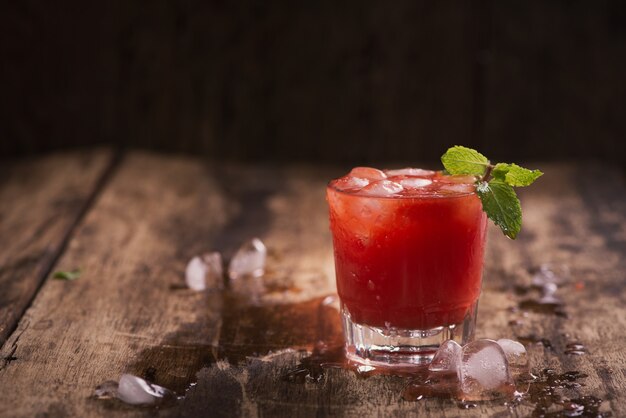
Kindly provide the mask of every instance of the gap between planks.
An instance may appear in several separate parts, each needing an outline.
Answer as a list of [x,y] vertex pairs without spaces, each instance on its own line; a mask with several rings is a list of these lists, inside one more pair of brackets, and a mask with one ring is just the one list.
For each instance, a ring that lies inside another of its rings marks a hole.
[[[0,332],[0,351],[4,349],[4,345],[8,342],[16,331],[19,323],[23,316],[28,310],[37,296],[47,278],[51,273],[66,249],[68,244],[77,228],[114,175],[121,163],[124,157],[124,153],[120,148],[112,152],[100,175],[98,177],[91,191],[86,198],[63,233],[58,245],[51,254],[44,254],[39,262],[43,263],[37,267],[34,290],[24,305],[19,307],[19,311],[14,320],[8,327]],[[10,354],[0,359],[0,371],[16,358]],[[19,336],[13,341],[14,348],[10,353],[15,353]]]

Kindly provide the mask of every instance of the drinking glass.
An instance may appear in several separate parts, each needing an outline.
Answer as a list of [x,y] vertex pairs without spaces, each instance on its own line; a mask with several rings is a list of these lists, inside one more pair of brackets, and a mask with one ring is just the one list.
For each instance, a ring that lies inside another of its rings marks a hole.
[[[429,363],[441,342],[451,338],[463,345],[473,339],[482,278],[487,219],[472,184],[465,184],[457,179],[437,173],[424,178],[425,186],[406,187],[399,193],[390,193],[383,187],[344,187],[352,179],[346,177],[329,182],[327,192],[334,251],[336,276],[347,355],[350,360],[396,365]],[[394,179],[400,184],[406,177]]]

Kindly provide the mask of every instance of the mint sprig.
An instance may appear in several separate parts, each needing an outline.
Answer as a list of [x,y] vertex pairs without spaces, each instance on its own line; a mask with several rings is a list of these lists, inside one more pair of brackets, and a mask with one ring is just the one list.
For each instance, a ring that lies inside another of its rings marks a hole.
[[544,173],[538,170],[530,170],[511,163],[498,163],[494,165],[483,155],[477,151],[463,146],[455,146],[448,149],[441,159],[446,171],[452,175],[472,175],[477,177],[476,184],[476,192],[481,200],[484,212],[502,231],[508,238],[515,239],[521,229],[522,221],[521,205],[513,187],[524,187],[530,185]]
[[519,187],[524,187],[531,184],[544,173],[538,170],[530,170],[519,166],[515,164],[497,163],[492,170],[493,177],[503,181],[512,186]]
[[490,162],[485,156],[472,149],[461,146],[454,146],[447,151],[441,158],[443,165],[448,172],[453,175],[457,174],[470,175],[482,175],[489,166]]

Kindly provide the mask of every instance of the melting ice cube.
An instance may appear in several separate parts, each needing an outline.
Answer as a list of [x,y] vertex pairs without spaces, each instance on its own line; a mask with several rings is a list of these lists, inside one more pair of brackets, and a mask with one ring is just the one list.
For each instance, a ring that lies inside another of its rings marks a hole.
[[510,368],[524,368],[528,366],[528,359],[526,350],[524,346],[520,343],[516,341],[508,339],[500,339],[496,342],[503,350],[505,354],[508,364]]
[[192,289],[197,291],[201,291],[208,288],[217,289],[223,288],[223,273],[222,258],[220,252],[212,252],[201,256],[197,256],[192,258],[186,267],[185,278],[187,286]]
[[542,294],[538,301],[539,304],[548,305],[559,305],[563,303],[555,294],[557,289],[556,284],[550,283],[542,286]]
[[430,177],[435,175],[435,171],[416,168],[402,168],[404,169],[386,170],[386,175],[390,177],[393,176],[409,176],[426,177]]
[[242,245],[235,254],[231,260],[228,269],[229,277],[232,279],[236,279],[245,276],[260,277],[264,274],[267,255],[267,249],[263,242],[258,238],[253,238]]
[[357,368],[357,372],[360,373],[367,373],[376,370],[374,366],[363,364],[365,365],[358,365]]
[[453,340],[448,340],[441,344],[438,350],[435,354],[429,366],[429,371],[438,372],[451,372],[457,374],[459,365],[461,360],[462,347]]
[[495,394],[500,394],[510,393],[514,388],[513,381],[509,369],[505,353],[499,344],[492,340],[482,339],[470,343],[464,346],[462,350],[461,364],[459,368],[458,376],[461,390],[465,399],[470,400],[478,400],[488,398],[493,398]]
[[542,264],[539,269],[532,278],[532,284],[541,289],[541,296],[538,301],[539,304],[557,306],[562,304],[561,300],[555,295],[558,289],[558,284],[562,283],[569,274],[569,267],[566,265],[562,265]]
[[159,403],[166,399],[175,397],[174,396],[173,392],[166,388],[150,383],[143,379],[129,374],[124,374],[120,377],[117,396],[123,402],[134,405],[149,405]]
[[562,282],[567,279],[570,273],[569,267],[566,265],[556,265],[549,263],[545,263],[540,266],[538,271],[534,275],[532,280],[532,284],[538,286],[543,286],[547,284],[558,284]]
[[391,196],[395,194],[399,193],[403,190],[403,186],[401,184],[388,180],[379,180],[361,189],[361,193],[366,195],[382,197]]
[[340,310],[340,304],[338,296],[334,295],[329,295],[322,300],[321,304],[324,306],[328,306],[337,309],[335,310]]
[[445,192],[460,193],[470,193],[476,190],[474,184],[462,183],[441,183],[440,190]]
[[115,381],[109,380],[97,386],[94,392],[94,396],[98,399],[107,399],[116,398],[118,395],[118,388],[119,384]]
[[431,184],[432,184],[432,180],[421,178],[404,178],[399,181],[399,182],[403,187],[408,188],[419,188],[427,186]]
[[349,174],[349,176],[363,178],[374,181],[384,179],[388,176],[382,171],[374,168],[368,167],[357,167],[353,168]]
[[364,178],[350,176],[346,176],[339,179],[335,182],[335,187],[342,191],[353,190],[357,190],[361,189],[369,184],[370,182],[368,179]]

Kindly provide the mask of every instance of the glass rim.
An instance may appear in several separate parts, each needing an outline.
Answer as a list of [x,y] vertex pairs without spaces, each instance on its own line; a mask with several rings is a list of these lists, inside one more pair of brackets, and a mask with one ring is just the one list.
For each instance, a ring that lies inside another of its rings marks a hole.
[[330,189],[342,195],[363,199],[375,199],[398,200],[417,200],[440,199],[452,199],[466,197],[472,195],[477,195],[476,191],[457,193],[448,195],[434,194],[425,194],[414,196],[393,195],[387,196],[366,195],[358,194],[358,192],[351,192],[339,189],[332,183],[339,179],[331,179],[326,186],[326,190]]

